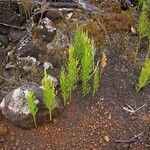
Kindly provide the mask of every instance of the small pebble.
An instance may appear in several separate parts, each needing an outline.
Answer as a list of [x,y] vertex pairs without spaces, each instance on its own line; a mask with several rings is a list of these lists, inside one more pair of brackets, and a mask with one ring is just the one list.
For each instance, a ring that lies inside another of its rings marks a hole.
[[110,140],[109,136],[105,136],[104,138],[106,142],[109,142]]

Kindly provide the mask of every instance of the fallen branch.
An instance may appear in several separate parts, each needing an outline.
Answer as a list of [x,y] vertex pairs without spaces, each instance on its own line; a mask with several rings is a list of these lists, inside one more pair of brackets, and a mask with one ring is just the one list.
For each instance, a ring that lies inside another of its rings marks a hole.
[[[59,9],[67,9],[65,10],[70,9],[78,9],[86,11],[90,13],[96,14],[109,15],[109,13],[105,11],[104,10],[92,5],[87,3],[88,2],[84,2],[83,0],[77,0],[74,2],[50,2],[49,5],[45,11],[45,12],[50,9],[58,9],[59,12]],[[41,12],[40,8],[36,10],[37,11],[33,13],[35,14],[37,14],[41,13]],[[41,3],[38,3],[38,5],[41,5]],[[36,4],[33,5],[37,5],[37,1]]]
[[130,143],[135,141],[135,139],[139,138],[142,134],[143,136],[143,132],[141,133],[137,135],[136,135],[130,139],[128,140],[115,140],[116,143]]

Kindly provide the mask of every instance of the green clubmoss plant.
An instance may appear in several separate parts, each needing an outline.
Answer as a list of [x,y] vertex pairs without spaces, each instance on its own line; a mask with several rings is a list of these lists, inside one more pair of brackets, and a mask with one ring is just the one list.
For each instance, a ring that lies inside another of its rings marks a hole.
[[138,8],[140,8],[141,9],[143,5],[144,1],[145,0],[138,0]]
[[62,68],[60,76],[60,82],[62,94],[64,101],[64,106],[66,102],[66,100],[67,102],[70,94],[70,100],[71,98],[71,93],[76,87],[77,82],[78,78],[78,63],[77,59],[74,58],[74,50],[73,46],[70,46],[69,51],[69,60],[66,67],[66,72],[64,68]]
[[87,32],[84,32],[82,28],[78,27],[77,28],[74,34],[73,46],[74,48],[74,57],[78,59],[80,66],[81,64],[80,70],[81,74],[82,86],[83,97],[84,96],[88,94],[90,90],[90,86],[89,82],[91,78],[91,75],[93,71],[94,61],[94,50],[93,43],[89,38]]
[[68,76],[64,67],[62,67],[60,75],[60,86],[62,95],[64,102],[63,100],[64,104],[65,105],[69,97],[69,92],[70,94],[68,86],[69,83]]
[[28,110],[32,115],[35,127],[37,128],[37,125],[35,117],[38,111],[38,109],[36,103],[36,97],[33,91],[30,89],[31,90],[27,90],[25,93],[25,98],[26,96]]
[[142,68],[138,81],[138,82],[135,87],[136,91],[138,92],[149,83],[150,79],[150,58],[148,59],[146,59],[146,60],[143,67]]
[[51,123],[52,120],[52,112],[56,107],[56,99],[55,101],[56,94],[54,85],[53,81],[49,79],[45,68],[44,69],[44,77],[42,81],[43,93],[43,98],[45,106],[48,108],[49,112],[49,119]]
[[90,86],[89,82],[91,78],[91,76],[93,69],[93,64],[94,60],[93,58],[93,54],[91,50],[92,49],[85,48],[85,53],[82,59],[81,64],[81,72],[82,88],[83,96],[87,95],[88,94],[90,90]]
[[77,26],[77,27],[74,34],[73,42],[74,52],[75,58],[77,58],[80,62],[81,64],[81,61],[85,54],[86,49],[90,50],[88,51],[93,51],[93,44],[89,38],[88,37],[88,33],[83,31],[83,30],[82,28]]
[[[139,47],[140,47],[141,39],[145,37],[147,37],[149,40],[150,42],[150,37],[149,39],[150,35],[150,18],[149,16],[150,4],[149,4],[150,2],[147,1],[147,2],[143,0],[142,5],[142,11],[139,18],[138,28],[139,34],[139,38],[137,46],[135,55],[135,59],[136,59]],[[149,49],[147,54],[148,56],[149,51]]]
[[68,84],[70,96],[71,96],[71,92],[74,90],[75,90],[77,84],[78,76],[78,71],[79,69],[78,64],[79,64],[77,59],[75,58],[74,53],[74,47],[72,46],[70,46],[69,51],[69,60],[67,66],[68,75],[68,79],[69,83]]

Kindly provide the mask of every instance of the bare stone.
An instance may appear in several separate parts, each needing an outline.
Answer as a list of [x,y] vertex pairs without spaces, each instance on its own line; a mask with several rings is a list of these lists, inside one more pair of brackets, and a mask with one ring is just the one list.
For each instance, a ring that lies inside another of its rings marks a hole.
[[44,18],[42,19],[41,20],[41,21],[39,25],[37,25],[35,24],[30,27],[28,31],[29,31],[29,33],[32,38],[33,43],[42,50],[45,49],[47,49],[47,43],[53,42],[52,41],[54,38],[56,33],[56,29],[52,23],[48,18]]
[[7,37],[8,36],[2,35],[0,35],[0,47],[6,47],[7,46],[9,41]]
[[19,45],[14,49],[14,52],[17,57],[29,57],[27,56],[37,57],[42,51],[33,43],[29,37],[27,37],[21,40]]

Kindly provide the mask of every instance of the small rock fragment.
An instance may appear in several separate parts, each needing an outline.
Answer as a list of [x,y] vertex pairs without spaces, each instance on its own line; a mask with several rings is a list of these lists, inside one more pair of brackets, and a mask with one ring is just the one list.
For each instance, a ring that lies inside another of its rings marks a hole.
[[108,135],[107,135],[105,136],[104,137],[105,141],[108,142],[110,141],[110,139]]
[[51,20],[50,20],[47,18],[43,18],[38,26],[36,25],[31,26],[29,30],[29,34],[31,35],[33,43],[41,50],[46,49],[46,47],[48,43],[52,42],[52,41],[54,38],[56,33],[56,29],[52,23]]
[[134,35],[138,34],[137,33],[136,29],[133,27],[131,27],[131,33]]
[[47,71],[49,68],[51,68],[52,70],[53,66],[50,62],[44,62],[44,65],[43,65]]
[[9,41],[7,37],[4,35],[0,35],[0,47],[6,47],[7,46]]
[[150,115],[144,115],[143,118],[144,121],[148,123],[150,123]]

